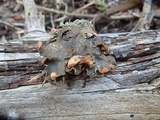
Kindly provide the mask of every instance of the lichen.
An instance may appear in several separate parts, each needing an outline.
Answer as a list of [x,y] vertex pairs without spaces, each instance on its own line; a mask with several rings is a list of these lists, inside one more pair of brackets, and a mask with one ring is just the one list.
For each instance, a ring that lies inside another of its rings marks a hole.
[[46,78],[50,83],[54,83],[55,84],[59,81],[71,81],[76,78],[89,78],[98,77],[105,74],[110,71],[110,70],[115,68],[116,63],[114,57],[108,54],[109,52],[109,48],[105,42],[96,34],[91,23],[85,20],[77,20],[75,21],[70,23],[66,23],[62,25],[63,27],[57,30],[55,37],[48,42],[42,44],[40,41],[39,46],[40,46],[38,49],[41,56],[43,56],[42,63],[46,66],[47,74]]
[[83,19],[82,20],[78,20],[78,19],[72,22],[70,22],[62,23],[61,21],[60,26],[60,27],[64,28],[63,27],[73,26],[80,27],[84,27],[91,26],[92,27],[93,26],[91,22],[88,21]]

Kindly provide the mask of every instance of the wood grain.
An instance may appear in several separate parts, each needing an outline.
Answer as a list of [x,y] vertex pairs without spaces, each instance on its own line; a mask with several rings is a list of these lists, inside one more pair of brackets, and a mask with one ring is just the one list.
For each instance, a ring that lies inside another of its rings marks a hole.
[[[77,87],[70,89],[67,88],[67,86],[57,87],[49,84],[45,84],[45,86],[41,88],[41,85],[37,85],[17,88],[18,89],[0,91],[0,94],[2,98],[0,102],[1,106],[0,105],[1,114],[8,114],[8,112],[14,112],[23,118],[31,120],[34,119],[46,119],[71,120],[84,119],[88,120],[92,120],[119,119],[124,119],[128,120],[133,119],[146,119],[144,120],[156,119],[158,120],[160,117],[160,94],[156,94],[155,92],[150,93],[154,88],[149,90],[150,86],[146,87],[146,91],[144,90],[140,90],[136,92],[133,90],[136,90],[136,87],[130,87],[129,89],[109,90],[94,90],[95,85],[91,85],[84,88]],[[137,88],[145,88],[140,86]]]
[[[102,120],[111,119],[117,120],[121,119],[128,120],[132,119],[149,120],[158,120],[160,117],[160,76],[160,31],[147,31],[143,32],[108,34],[102,34],[100,35],[110,47],[110,54],[114,54],[117,62],[117,66],[116,70],[113,70],[101,78],[89,79],[85,88],[82,88],[83,84],[83,80],[73,81],[71,88],[65,84],[62,86],[55,86],[48,83],[42,87],[42,84],[38,85],[30,85],[27,81],[38,74],[42,73],[43,67],[40,63],[40,57],[36,49],[37,49],[36,43],[28,44],[27,43],[21,44],[15,44],[10,41],[9,43],[0,45],[0,91],[0,116],[3,115],[15,114],[21,118],[30,120],[34,120],[40,119],[44,120],[48,119],[69,120],[85,119],[86,120]],[[43,78],[42,78],[34,84],[38,84],[42,82]]]
[[[102,34],[100,35],[110,47],[110,54],[113,54],[115,57],[117,62],[117,66],[116,70],[114,70],[108,73],[105,77],[110,80],[117,83],[118,84],[124,86],[137,84],[142,83],[148,83],[160,76],[160,32],[156,31],[147,31],[145,32],[126,33],[112,34]],[[37,51],[37,43],[27,44],[28,43],[22,44],[20,43],[14,44],[14,42],[10,42],[10,43],[4,45],[3,43],[0,47],[4,49],[1,49],[0,56],[0,69],[1,73],[0,74],[3,77],[0,77],[1,82],[0,85],[0,89],[5,89],[14,87],[18,87],[20,85],[28,85],[27,81],[36,75],[41,73],[43,69],[43,68],[39,61],[41,57]],[[16,80],[11,76],[15,76],[17,78]],[[14,83],[17,82],[17,84]],[[7,81],[5,80],[8,79]]]

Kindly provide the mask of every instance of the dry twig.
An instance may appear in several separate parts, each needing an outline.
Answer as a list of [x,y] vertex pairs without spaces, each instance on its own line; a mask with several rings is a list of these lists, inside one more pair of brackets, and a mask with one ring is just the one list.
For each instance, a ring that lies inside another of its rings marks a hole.
[[130,0],[122,4],[117,5],[119,6],[114,6],[108,9],[104,12],[95,16],[93,22],[95,23],[99,21],[100,20],[106,18],[104,19],[109,18],[107,17],[121,11],[125,11],[132,8],[136,7],[137,5],[141,4],[141,1],[139,0]]
[[[94,4],[96,3],[93,1],[91,2],[90,2],[84,6],[78,9],[73,12],[70,13],[75,14],[76,12],[76,14],[85,9]],[[63,17],[56,19],[55,22],[61,21],[66,19],[70,16],[63,16]]]
[[24,30],[23,29],[16,27],[7,22],[0,20],[0,23],[8,26],[18,31]]
[[157,5],[153,4],[152,0],[144,0],[143,7],[142,15],[141,16],[136,25],[132,30],[133,33],[133,31],[142,30],[148,30],[150,28],[150,24],[153,18],[156,14],[157,13],[159,12],[156,12],[160,10],[158,6],[157,8]]
[[[89,14],[84,14],[74,13],[70,13],[57,10],[52,8],[53,9],[47,8],[42,6],[36,5],[37,9],[43,10],[49,12],[53,13],[51,12],[55,13],[69,16],[82,17],[90,18],[94,18],[95,15]],[[22,4],[24,3],[20,0],[17,0],[18,3]]]

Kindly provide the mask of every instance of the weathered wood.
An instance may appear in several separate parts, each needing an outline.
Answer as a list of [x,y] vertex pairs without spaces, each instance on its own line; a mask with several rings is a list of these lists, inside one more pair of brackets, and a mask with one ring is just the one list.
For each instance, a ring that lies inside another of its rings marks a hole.
[[23,37],[22,39],[25,41],[36,41],[43,40],[45,41],[49,39],[50,37],[50,35],[46,33],[45,26],[45,16],[40,11],[38,12],[36,8],[36,4],[35,4],[34,0],[23,0],[23,4],[25,9],[25,19],[26,29],[26,33]]
[[151,120],[149,119],[158,120],[160,117],[160,94],[157,94],[158,90],[154,92],[154,88],[148,85],[133,87],[126,89],[104,90],[100,90],[94,89],[95,84],[88,86],[85,88],[77,87],[70,89],[66,86],[57,87],[49,84],[45,84],[41,89],[41,85],[22,87],[12,90],[6,90],[0,91],[1,98],[0,105],[1,114],[5,115],[8,114],[13,113],[25,119],[29,119],[30,120],[35,119],[49,120],[47,119],[70,120],[75,120],[80,119],[91,120],[122,119],[128,120],[133,119],[138,119]]
[[[141,83],[146,83],[150,82],[156,78],[159,77],[160,73],[160,32],[156,31],[149,31],[147,32],[128,33],[118,34],[108,34],[100,35],[106,42],[109,45],[110,49],[110,54],[114,54],[116,58],[117,62],[117,69],[108,73],[105,77],[112,81],[116,82],[120,85],[124,85],[124,86],[136,84]],[[9,45],[1,45],[0,62],[0,71],[1,71],[0,75],[3,76],[1,80],[0,89],[6,89],[5,85],[9,86],[13,83],[18,82],[21,80],[25,80],[25,81],[33,77],[32,74],[34,75],[40,73],[41,73],[42,69],[43,69],[39,61],[40,57],[38,53],[37,52],[37,47],[36,43],[28,44],[14,44],[10,41]],[[12,76],[16,74],[17,80],[9,76]],[[4,79],[8,79],[7,81],[5,80],[4,82]]]
[[70,88],[66,84],[62,86],[56,86],[48,84],[48,83],[41,87],[43,85],[35,85],[25,86],[14,89],[6,90],[7,89],[29,84],[27,81],[36,75],[42,72],[43,68],[39,61],[40,57],[36,49],[37,49],[36,43],[30,44],[15,44],[11,42],[4,45],[0,45],[0,100],[0,115],[7,115],[11,113],[17,114],[17,116],[28,119],[58,119],[62,120],[67,119],[71,120],[80,119],[94,120],[109,119],[143,119],[147,120],[160,118],[160,92],[159,88],[160,84],[160,31],[146,31],[148,32],[143,32],[112,34],[108,34],[100,35],[110,47],[110,53],[115,55],[117,62],[117,69],[110,72],[103,77],[94,79],[88,80],[86,87],[82,89],[83,81],[81,80],[76,80]]
[[[32,44],[22,43],[22,41],[12,41],[0,43],[0,120],[2,116],[6,116],[6,119],[14,119],[18,118],[27,119],[40,119],[49,120],[47,119],[70,120],[84,119],[91,120],[122,119],[126,120],[133,119],[156,120],[160,119],[160,52],[160,31],[152,31],[128,33],[117,34],[107,34],[101,35],[110,48],[110,54],[114,55],[117,61],[117,69],[111,71],[103,77],[88,80],[85,88],[82,88],[83,84],[82,80],[75,80],[70,87],[65,84],[62,86],[55,86],[48,83],[43,86],[41,85],[30,85],[29,80],[38,74],[42,73],[43,67],[40,62],[40,57],[37,51],[37,45],[33,41],[46,40],[51,36],[45,31],[44,16],[36,10],[36,6],[33,0],[22,0],[25,8],[25,13],[27,33],[22,39],[26,42],[32,42]],[[36,84],[42,83],[43,76],[35,81]],[[110,9],[110,13],[107,10],[107,15],[118,11]],[[136,0],[135,4],[129,7],[133,7],[138,4],[140,4],[140,2]],[[123,4],[120,9],[126,10]],[[17,89],[10,89],[15,88]]]

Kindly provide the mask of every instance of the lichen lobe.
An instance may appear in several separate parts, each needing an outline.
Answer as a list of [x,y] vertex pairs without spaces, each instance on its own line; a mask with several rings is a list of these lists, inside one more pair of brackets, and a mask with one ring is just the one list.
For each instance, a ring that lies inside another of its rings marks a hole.
[[66,81],[69,80],[76,78],[90,78],[97,77],[106,73],[115,68],[116,64],[114,57],[108,54],[109,52],[109,48],[106,44],[96,33],[93,29],[93,27],[91,23],[85,20],[76,20],[76,21],[69,23],[63,24],[60,29],[56,30],[56,32],[54,36],[49,42],[45,43],[38,43],[39,47],[38,48],[40,55],[43,56],[42,61],[42,65],[43,63],[46,67],[47,74],[46,77],[49,82],[54,83],[52,82],[53,80],[55,84],[56,83],[62,79]]

